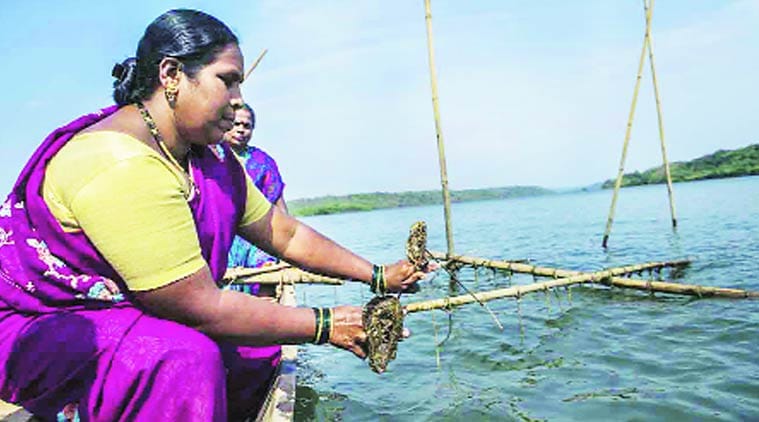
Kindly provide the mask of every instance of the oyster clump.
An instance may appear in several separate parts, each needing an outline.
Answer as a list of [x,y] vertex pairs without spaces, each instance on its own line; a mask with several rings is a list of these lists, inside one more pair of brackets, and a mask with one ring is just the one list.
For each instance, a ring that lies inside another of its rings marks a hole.
[[386,370],[388,363],[396,357],[397,346],[402,337],[404,316],[402,307],[398,298],[391,296],[375,296],[363,309],[363,326],[367,336],[367,355],[370,368],[375,372],[381,374]]
[[424,271],[429,263],[427,248],[427,227],[425,221],[418,221],[411,226],[406,245],[406,252],[407,258],[417,271]]

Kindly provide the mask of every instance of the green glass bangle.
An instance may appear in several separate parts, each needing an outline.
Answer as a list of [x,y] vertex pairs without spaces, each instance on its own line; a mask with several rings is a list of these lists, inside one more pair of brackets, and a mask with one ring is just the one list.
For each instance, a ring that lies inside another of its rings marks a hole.
[[332,308],[324,308],[323,311],[324,317],[322,320],[321,334],[319,340],[316,344],[325,344],[329,342],[330,336],[330,329],[332,322]]
[[321,332],[323,325],[323,312],[322,308],[318,308],[314,307],[312,309],[314,313],[315,317],[315,326],[314,337],[311,343],[319,344],[319,340],[321,336]]
[[376,265],[373,265],[372,270],[372,274],[370,284],[370,290],[373,294],[377,292],[377,282],[379,278],[379,274],[380,266]]
[[385,268],[384,264],[381,268],[380,286],[379,291],[380,289],[380,294],[383,295],[386,293],[387,289],[387,284],[385,276]]
[[313,310],[315,317],[315,331],[312,343],[319,345],[326,344],[330,339],[332,327],[332,308],[318,308],[314,307]]
[[385,269],[385,265],[373,265],[372,276],[370,287],[371,292],[380,295],[384,295],[386,291]]

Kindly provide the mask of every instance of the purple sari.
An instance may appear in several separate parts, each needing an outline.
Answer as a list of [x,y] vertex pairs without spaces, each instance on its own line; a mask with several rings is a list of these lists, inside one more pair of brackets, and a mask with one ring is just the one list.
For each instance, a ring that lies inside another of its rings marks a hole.
[[[248,146],[243,153],[239,155],[245,169],[253,182],[271,204],[275,204],[282,196],[285,185],[279,172],[278,167],[274,159],[262,150],[252,146]],[[277,261],[276,257],[271,256],[244,239],[236,236],[229,251],[228,267],[238,267],[257,268],[269,263],[273,263]]]
[[[83,116],[49,135],[27,163],[7,199],[0,207],[0,363],[0,399],[19,404],[45,419],[53,418],[66,403],[79,402],[79,412],[85,420],[225,420],[251,411],[261,401],[269,377],[278,362],[278,347],[266,348],[239,347],[215,342],[192,328],[147,314],[134,304],[124,282],[82,232],[65,233],[44,202],[42,188],[47,163],[76,133],[115,112],[117,107],[113,106],[96,113]],[[202,253],[215,279],[220,281],[226,269],[227,255],[245,206],[245,182],[243,169],[224,146],[228,154],[216,154],[212,148],[194,148],[191,170],[200,193],[189,202],[197,230]]]

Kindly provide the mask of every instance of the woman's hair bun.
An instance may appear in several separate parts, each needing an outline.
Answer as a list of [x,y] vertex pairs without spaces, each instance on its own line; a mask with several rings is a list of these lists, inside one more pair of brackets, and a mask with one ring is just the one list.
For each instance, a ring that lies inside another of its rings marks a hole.
[[136,77],[137,59],[132,56],[121,63],[114,64],[111,75],[116,79],[113,84],[114,91],[113,93],[113,97],[116,103],[121,106],[132,103],[134,101],[133,97]]

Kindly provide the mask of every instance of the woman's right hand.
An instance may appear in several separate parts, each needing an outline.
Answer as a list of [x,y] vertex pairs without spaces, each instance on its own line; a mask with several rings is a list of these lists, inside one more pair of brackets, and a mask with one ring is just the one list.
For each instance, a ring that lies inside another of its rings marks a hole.
[[329,341],[333,346],[350,351],[358,357],[362,359],[366,359],[366,334],[363,328],[362,316],[363,312],[363,308],[358,306],[339,306],[333,308],[332,321],[333,319],[333,327]]

